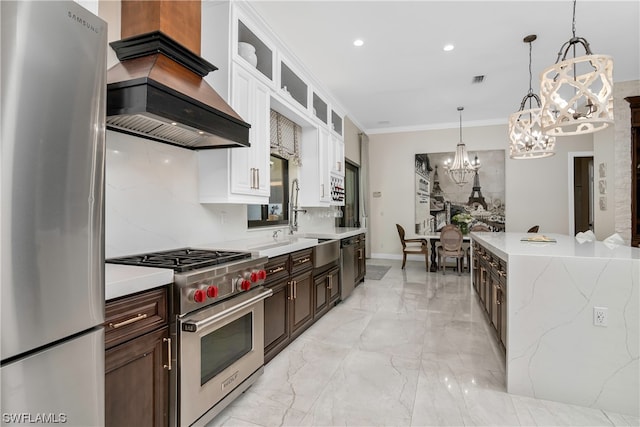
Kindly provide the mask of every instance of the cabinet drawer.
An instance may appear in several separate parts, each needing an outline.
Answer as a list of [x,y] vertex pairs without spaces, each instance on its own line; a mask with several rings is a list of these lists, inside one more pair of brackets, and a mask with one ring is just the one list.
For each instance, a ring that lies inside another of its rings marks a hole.
[[294,275],[304,271],[312,268],[312,253],[313,249],[311,248],[291,253],[291,274]]
[[267,276],[265,283],[265,285],[269,285],[277,282],[289,276],[288,262],[289,256],[288,254],[268,259],[265,269]]
[[105,304],[105,347],[108,348],[137,337],[168,324],[167,288],[164,287],[109,301]]

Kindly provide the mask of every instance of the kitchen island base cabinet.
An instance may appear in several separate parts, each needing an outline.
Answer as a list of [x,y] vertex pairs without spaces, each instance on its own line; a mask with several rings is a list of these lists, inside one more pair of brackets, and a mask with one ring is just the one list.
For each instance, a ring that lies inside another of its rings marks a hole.
[[487,316],[487,320],[494,332],[498,343],[503,351],[506,351],[507,324],[506,320],[507,316],[506,305],[507,279],[506,281],[507,262],[503,260],[476,242],[472,242],[473,254],[473,270],[472,274],[473,286],[480,300],[480,304],[484,309]]
[[169,418],[169,389],[170,349],[171,343],[169,335],[168,318],[167,289],[164,287],[108,301],[105,307],[105,426],[153,427],[168,426]]

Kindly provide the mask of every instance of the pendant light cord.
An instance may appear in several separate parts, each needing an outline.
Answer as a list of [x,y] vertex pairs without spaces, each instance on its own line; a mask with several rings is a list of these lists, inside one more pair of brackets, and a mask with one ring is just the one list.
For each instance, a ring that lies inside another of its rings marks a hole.
[[573,5],[573,10],[572,29],[572,33],[574,39],[576,36],[576,18],[575,20],[576,14],[576,6],[577,0],[574,0]]
[[529,90],[528,94],[529,106],[530,110],[532,107],[532,102],[531,100],[533,91],[532,90],[532,42],[533,41],[529,42]]
[[460,119],[459,117],[460,123],[460,143],[464,142],[463,141],[462,136],[462,113],[463,107],[458,107],[458,109],[460,112]]

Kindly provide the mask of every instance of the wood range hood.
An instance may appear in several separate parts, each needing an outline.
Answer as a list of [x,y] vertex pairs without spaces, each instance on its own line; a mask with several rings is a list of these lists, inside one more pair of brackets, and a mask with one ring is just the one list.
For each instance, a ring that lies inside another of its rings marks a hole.
[[191,149],[249,147],[249,126],[202,77],[218,69],[200,56],[201,26],[201,2],[157,0],[149,1],[121,0],[121,40],[110,43],[120,62],[107,71],[107,114],[106,125],[109,129]]

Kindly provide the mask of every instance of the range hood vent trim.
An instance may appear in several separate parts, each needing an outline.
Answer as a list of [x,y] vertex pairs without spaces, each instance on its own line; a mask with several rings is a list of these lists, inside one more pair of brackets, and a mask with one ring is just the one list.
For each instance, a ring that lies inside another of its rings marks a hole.
[[250,147],[249,136],[250,127],[202,77],[217,68],[202,58],[194,54],[161,32],[157,31],[110,43],[119,59],[126,58],[108,70],[107,101],[107,128],[112,130],[191,149]]

